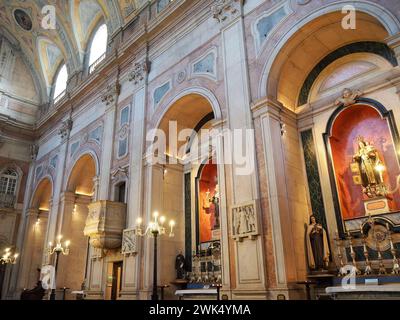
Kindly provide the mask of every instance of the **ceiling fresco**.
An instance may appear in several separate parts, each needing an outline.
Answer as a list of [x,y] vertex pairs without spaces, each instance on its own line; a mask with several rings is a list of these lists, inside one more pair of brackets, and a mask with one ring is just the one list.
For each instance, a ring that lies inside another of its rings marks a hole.
[[[144,4],[146,0],[17,0],[3,0],[0,4],[0,39],[5,38],[10,43],[15,55],[20,56],[32,74],[41,102],[45,103],[48,99],[55,76],[61,64],[66,63],[69,73],[81,70],[84,63],[86,54],[93,34],[101,22],[106,23],[109,35],[133,18],[138,8]],[[48,5],[54,6],[56,14],[55,29],[47,29],[42,27],[42,21],[48,12],[42,13],[43,8]]]

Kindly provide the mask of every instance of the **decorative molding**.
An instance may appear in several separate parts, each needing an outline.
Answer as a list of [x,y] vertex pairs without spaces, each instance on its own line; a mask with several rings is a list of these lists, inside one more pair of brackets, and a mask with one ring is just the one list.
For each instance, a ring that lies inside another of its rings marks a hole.
[[214,81],[217,80],[217,49],[216,47],[212,47],[211,49],[207,51],[200,57],[191,65],[191,77],[198,76],[203,76],[208,78]]
[[59,134],[62,140],[63,140],[69,137],[70,131],[72,130],[73,122],[71,119],[66,119],[68,120],[63,121],[61,126],[59,130],[58,129],[58,134]]
[[136,230],[134,229],[127,229],[123,230],[122,242],[122,246],[121,251],[122,255],[128,255],[132,254],[135,255],[138,253],[138,237],[136,234]]
[[215,4],[211,6],[211,11],[214,19],[215,19],[220,23],[226,22],[234,19],[242,14],[242,8],[244,1],[245,0],[216,0]]
[[342,96],[335,101],[335,105],[339,106],[342,105],[346,107],[355,103],[357,98],[358,98],[363,94],[362,91],[358,90],[354,90],[347,88],[346,87],[343,91]]
[[231,207],[232,227],[232,235],[233,239],[237,241],[242,241],[245,237],[253,240],[259,235],[259,224],[258,213],[259,211],[257,203],[254,199],[253,201],[246,202],[239,205],[235,205]]
[[115,102],[116,102],[118,95],[119,97],[120,91],[120,86],[119,82],[116,82],[116,83],[108,85],[107,88],[101,98],[102,102],[107,106],[111,105]]
[[156,88],[153,93],[154,106],[157,106],[168,92],[171,90],[171,80],[169,80],[162,85]]
[[129,167],[125,166],[127,167],[119,167],[111,173],[111,180],[114,181],[120,181],[128,178],[129,176]]
[[138,62],[134,63],[133,68],[133,70],[129,73],[128,80],[134,84],[135,86],[143,83],[146,77],[146,76],[150,71],[150,67],[151,65],[149,61],[145,60],[146,61]]

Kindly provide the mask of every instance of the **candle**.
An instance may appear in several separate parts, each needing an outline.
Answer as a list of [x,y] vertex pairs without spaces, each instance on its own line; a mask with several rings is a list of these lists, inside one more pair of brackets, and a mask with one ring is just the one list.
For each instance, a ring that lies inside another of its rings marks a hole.
[[175,221],[173,220],[171,220],[169,224],[171,229],[170,233],[171,231],[171,235],[173,232],[173,228],[175,225]]

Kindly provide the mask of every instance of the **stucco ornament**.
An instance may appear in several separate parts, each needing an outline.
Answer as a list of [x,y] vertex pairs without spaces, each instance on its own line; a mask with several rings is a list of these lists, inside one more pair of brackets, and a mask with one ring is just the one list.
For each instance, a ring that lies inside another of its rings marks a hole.
[[342,97],[338,98],[335,103],[337,106],[342,105],[343,105],[346,107],[355,103],[357,98],[361,96],[362,95],[362,91],[358,90],[354,90],[347,88],[346,88],[343,90]]
[[241,12],[241,8],[244,2],[244,0],[217,0],[214,5],[211,6],[211,11],[213,15],[213,17],[221,23],[233,18],[239,16]]

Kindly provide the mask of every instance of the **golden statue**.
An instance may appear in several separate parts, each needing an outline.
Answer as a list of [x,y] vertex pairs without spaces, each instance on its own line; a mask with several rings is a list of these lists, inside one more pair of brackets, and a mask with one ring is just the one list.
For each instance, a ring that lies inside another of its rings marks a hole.
[[383,172],[385,168],[382,161],[376,148],[360,136],[357,138],[358,142],[358,150],[353,157],[353,159],[358,166],[358,170],[360,174],[361,178],[361,184],[363,188],[363,193],[367,195],[370,198],[386,195],[386,188],[384,184],[383,177]]

